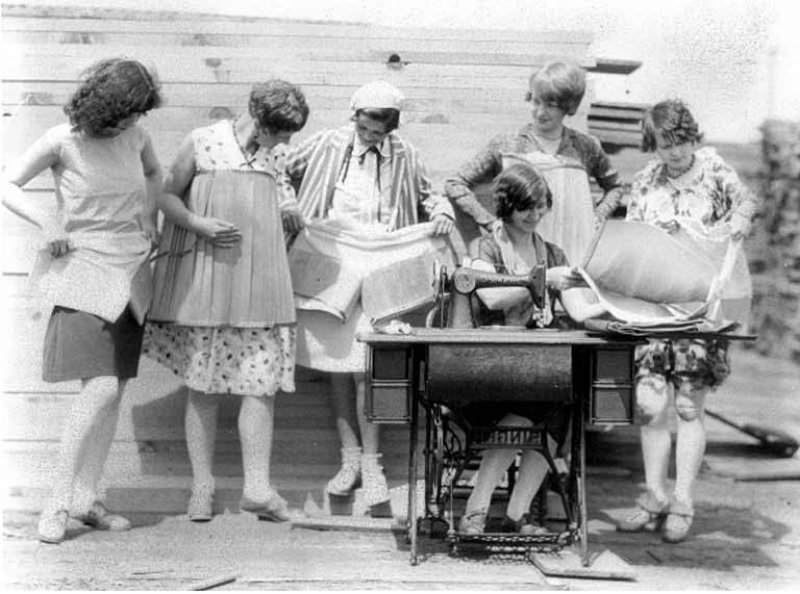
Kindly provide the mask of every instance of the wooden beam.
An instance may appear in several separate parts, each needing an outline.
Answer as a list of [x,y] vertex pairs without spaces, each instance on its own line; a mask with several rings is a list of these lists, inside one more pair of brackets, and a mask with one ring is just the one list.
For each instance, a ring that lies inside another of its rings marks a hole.
[[636,71],[642,65],[641,61],[622,59],[615,59],[598,57],[594,66],[587,69],[591,72],[595,72],[605,74],[615,74],[628,75]]

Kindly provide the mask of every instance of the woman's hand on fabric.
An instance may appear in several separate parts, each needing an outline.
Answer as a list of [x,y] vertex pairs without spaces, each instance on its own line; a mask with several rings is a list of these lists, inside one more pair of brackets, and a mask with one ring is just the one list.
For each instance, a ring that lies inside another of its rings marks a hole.
[[503,225],[503,221],[500,219],[494,219],[488,223],[480,224],[478,225],[481,235],[490,237],[494,235],[496,230]]
[[57,258],[62,257],[74,249],[68,234],[62,226],[58,225],[44,226],[44,233],[46,246],[48,251],[52,257]]
[[742,240],[750,234],[752,227],[752,223],[750,219],[744,216],[734,214],[730,222],[731,238],[734,241]]
[[434,235],[447,235],[451,233],[454,228],[454,222],[450,217],[440,214],[433,217],[431,221],[434,225]]
[[681,227],[677,220],[673,219],[665,222],[657,222],[655,225],[670,234],[676,233]]
[[559,291],[562,291],[573,288],[583,288],[587,287],[586,282],[576,269],[566,266],[558,266],[546,269],[546,282],[549,288]]
[[305,226],[305,222],[300,212],[295,209],[286,209],[281,212],[281,215],[284,232],[288,235],[294,235],[300,231]]
[[151,247],[156,248],[159,243],[159,236],[157,227],[151,222],[147,221],[142,226],[144,235],[151,245]]
[[195,224],[195,233],[209,241],[216,247],[233,247],[241,241],[242,235],[238,228],[233,224],[223,220],[212,217],[199,217]]

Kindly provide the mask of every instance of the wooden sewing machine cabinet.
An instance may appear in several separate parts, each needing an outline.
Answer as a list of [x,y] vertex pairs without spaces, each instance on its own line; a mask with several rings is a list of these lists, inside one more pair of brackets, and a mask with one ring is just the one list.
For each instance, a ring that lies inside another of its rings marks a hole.
[[[581,330],[527,329],[508,327],[458,329],[448,328],[413,328],[410,334],[368,333],[359,337],[367,344],[366,414],[373,423],[409,425],[408,504],[408,534],[412,565],[418,561],[419,520],[442,521],[448,524],[447,538],[454,547],[469,542],[528,550],[560,549],[567,546],[577,547],[584,566],[589,564],[586,493],[585,430],[590,425],[628,425],[634,421],[634,349],[642,340],[591,334]],[[493,533],[470,535],[457,533],[451,511],[454,484],[469,457],[476,451],[496,447],[534,448],[542,452],[554,472],[553,460],[546,445],[546,425],[535,424],[530,428],[505,428],[494,425],[482,427],[456,422],[459,410],[471,403],[493,403],[500,407],[522,402],[544,403],[566,409],[571,427],[569,442],[569,471],[560,494],[566,517],[563,530],[540,535]],[[424,464],[425,510],[418,510],[416,493],[420,410],[425,430]]]

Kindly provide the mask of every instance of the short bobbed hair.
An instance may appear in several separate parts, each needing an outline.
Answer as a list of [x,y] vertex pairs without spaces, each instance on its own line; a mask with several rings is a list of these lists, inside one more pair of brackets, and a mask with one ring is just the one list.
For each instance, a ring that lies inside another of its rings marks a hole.
[[135,114],[143,114],[160,106],[162,102],[157,81],[155,75],[136,60],[115,58],[103,60],[89,67],[83,74],[83,81],[63,109],[75,131],[80,131],[91,136],[103,136],[106,130],[114,128],[122,121]]
[[659,102],[645,112],[642,123],[642,149],[645,153],[657,150],[657,139],[661,138],[670,144],[680,144],[690,142],[700,142],[703,136],[696,121],[685,103],[677,98]]
[[493,193],[497,201],[497,216],[507,223],[514,211],[520,211],[529,210],[544,205],[550,210],[553,199],[551,190],[545,180],[532,165],[525,163],[516,163],[504,169],[495,179],[493,186]]
[[305,126],[309,115],[309,109],[304,95],[300,88],[286,81],[279,79],[272,79],[262,83],[255,84],[252,88],[249,100],[249,112],[259,126],[272,132],[297,132]]
[[586,87],[586,75],[584,69],[572,62],[555,61],[547,63],[530,76],[529,89],[525,99],[530,102],[535,94],[543,101],[556,103],[567,115],[575,115],[585,93]]
[[400,111],[394,108],[360,108],[355,111],[352,120],[357,119],[359,115],[363,115],[373,120],[378,121],[384,124],[384,132],[388,134],[399,127]]

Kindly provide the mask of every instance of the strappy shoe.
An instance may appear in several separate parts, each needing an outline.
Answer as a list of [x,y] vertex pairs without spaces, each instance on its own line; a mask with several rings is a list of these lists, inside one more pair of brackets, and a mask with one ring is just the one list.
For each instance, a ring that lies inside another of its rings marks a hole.
[[44,543],[55,544],[59,544],[64,540],[69,514],[66,509],[59,509],[54,511],[43,511],[40,516],[37,531],[39,540]]
[[98,530],[121,531],[126,531],[131,529],[131,522],[123,516],[109,511],[101,501],[95,501],[86,513],[75,515],[74,517],[86,525]]
[[341,453],[342,461],[341,466],[336,475],[328,481],[325,488],[325,492],[331,495],[340,496],[347,496],[359,483],[361,476],[361,463],[362,449],[359,447],[342,448]]
[[486,510],[477,510],[472,512],[466,513],[461,518],[458,525],[458,532],[469,535],[479,535],[484,533],[487,518],[487,514]]
[[297,514],[292,512],[289,508],[288,503],[277,492],[273,490],[267,499],[262,502],[257,502],[245,497],[240,500],[240,510],[256,514],[259,520],[264,520],[276,522],[285,522],[296,518]]
[[686,539],[690,530],[693,521],[694,511],[692,506],[678,500],[674,500],[669,506],[669,510],[664,523],[662,535],[662,540],[669,543],[679,543]]
[[189,520],[193,522],[205,522],[210,521],[213,517],[213,507],[214,487],[207,485],[198,486],[193,488],[187,507],[187,515]]
[[637,532],[645,530],[656,530],[660,528],[666,517],[669,506],[669,501],[660,501],[650,491],[639,497],[636,502],[638,508],[634,511],[626,518],[617,522],[617,530],[623,532]]
[[533,519],[531,514],[526,513],[517,520],[514,520],[507,516],[504,517],[501,526],[502,532],[510,532],[528,536],[547,534],[548,530]]
[[390,497],[387,480],[383,471],[383,467],[379,462],[381,458],[381,454],[364,454],[361,459],[361,478],[365,504],[369,507],[373,507],[386,503],[390,501]]

